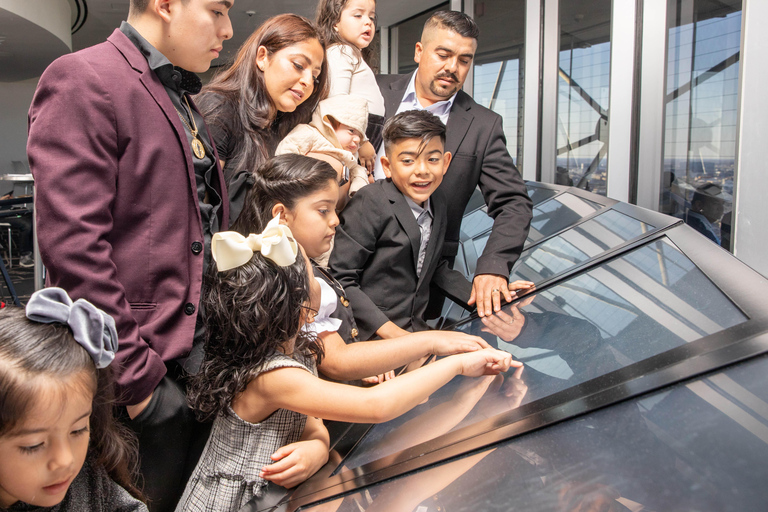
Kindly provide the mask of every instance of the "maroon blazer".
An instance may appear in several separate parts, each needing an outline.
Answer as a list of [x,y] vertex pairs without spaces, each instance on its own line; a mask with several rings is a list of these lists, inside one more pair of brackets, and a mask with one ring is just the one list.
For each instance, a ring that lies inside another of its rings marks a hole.
[[[74,299],[85,298],[115,317],[119,338],[116,370],[120,403],[137,404],[151,393],[167,371],[163,362],[186,356],[191,350],[202,283],[204,241],[192,157],[183,126],[168,94],[142,54],[123,33],[116,29],[106,42],[56,59],[41,76],[29,113],[28,157],[35,181],[36,226],[42,260],[48,271],[48,284],[65,288]],[[228,205],[225,199],[219,212],[221,226],[228,226]],[[217,168],[218,188],[223,198],[227,198],[222,171]]]

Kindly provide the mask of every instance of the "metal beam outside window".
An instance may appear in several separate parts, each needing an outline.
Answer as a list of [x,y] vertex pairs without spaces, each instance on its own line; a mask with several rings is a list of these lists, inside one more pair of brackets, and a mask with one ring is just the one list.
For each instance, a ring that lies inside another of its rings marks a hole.
[[543,31],[542,81],[541,114],[541,131],[539,140],[540,156],[540,168],[537,174],[537,181],[548,183],[554,183],[555,179],[557,148],[557,114],[558,92],[559,54],[559,0],[544,0]]
[[667,0],[643,0],[642,25],[642,53],[640,65],[641,80],[639,120],[637,205],[653,210],[658,211],[660,198],[663,163],[663,146],[664,124],[666,56],[667,38]]
[[768,81],[768,68],[765,64],[765,57],[768,53],[768,38],[765,33],[768,22],[768,3],[764,0],[743,0],[739,107],[738,112],[737,171],[733,209],[735,222],[733,236],[734,255],[762,274],[768,277],[768,239],[765,235],[768,222],[768,209],[765,204],[765,199],[768,195],[768,180],[766,176],[765,140],[768,129],[768,96],[765,91],[765,85]]
[[542,0],[527,0],[526,5],[525,45],[524,52],[524,66],[523,89],[524,93],[522,157],[522,171],[524,179],[534,181],[539,179],[539,167],[540,89],[540,79],[542,55],[542,32],[541,28],[542,20]]
[[626,203],[629,198],[629,190],[631,163],[634,79],[635,75],[635,62],[636,0],[612,0],[611,33],[610,99],[609,103],[608,138],[610,149],[608,156],[607,196]]

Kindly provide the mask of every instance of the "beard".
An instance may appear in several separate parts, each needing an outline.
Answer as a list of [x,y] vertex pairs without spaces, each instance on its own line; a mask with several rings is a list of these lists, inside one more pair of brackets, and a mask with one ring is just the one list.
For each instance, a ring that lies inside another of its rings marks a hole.
[[[429,85],[429,89],[435,96],[447,99],[454,95],[460,88],[461,84],[455,74],[451,73],[440,73],[433,78]],[[449,85],[442,85],[437,82],[441,78],[448,78],[454,81]]]

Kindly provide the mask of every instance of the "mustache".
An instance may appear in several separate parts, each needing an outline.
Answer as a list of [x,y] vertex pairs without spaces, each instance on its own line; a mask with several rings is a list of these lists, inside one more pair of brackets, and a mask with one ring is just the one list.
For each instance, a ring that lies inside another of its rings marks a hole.
[[435,76],[435,79],[448,78],[456,82],[458,82],[458,77],[454,74],[450,72],[442,72]]

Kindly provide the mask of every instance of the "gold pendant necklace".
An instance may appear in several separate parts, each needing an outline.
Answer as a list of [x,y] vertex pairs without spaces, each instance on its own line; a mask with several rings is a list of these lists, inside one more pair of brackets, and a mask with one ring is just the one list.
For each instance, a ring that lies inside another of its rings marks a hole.
[[177,112],[184,125],[189,129],[192,136],[191,146],[193,154],[199,159],[203,159],[205,156],[205,149],[202,143],[197,136],[198,134],[198,130],[194,118],[191,107],[186,96],[182,94],[182,96],[187,105],[192,125],[190,125],[182,114],[177,108]]

